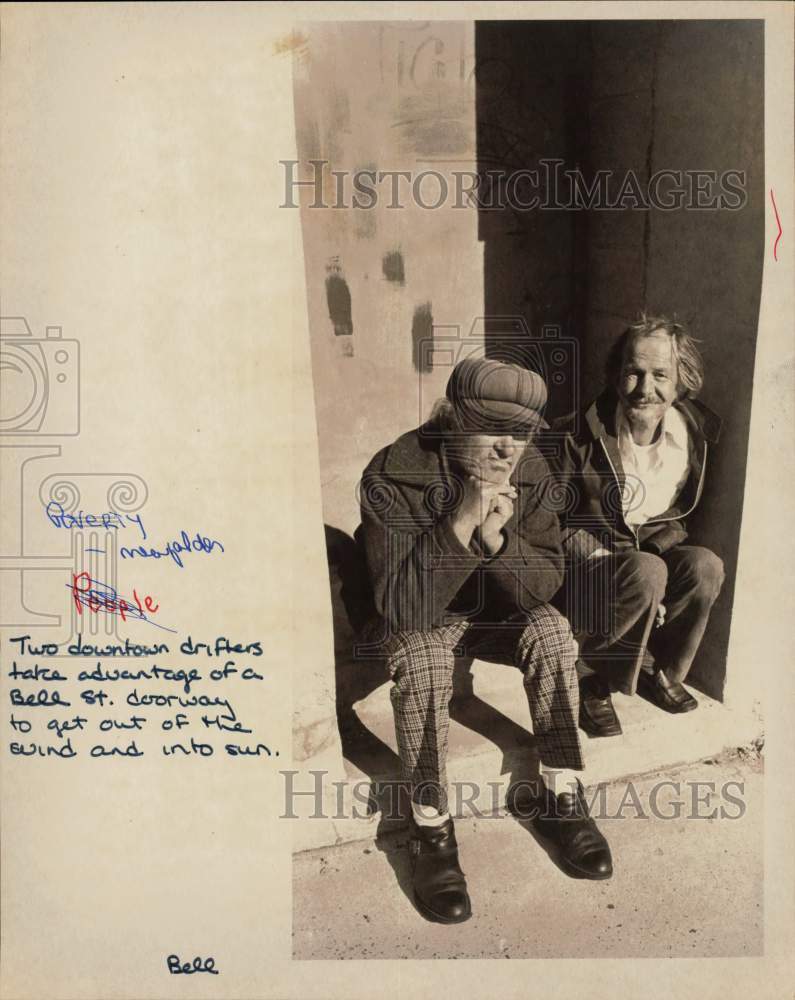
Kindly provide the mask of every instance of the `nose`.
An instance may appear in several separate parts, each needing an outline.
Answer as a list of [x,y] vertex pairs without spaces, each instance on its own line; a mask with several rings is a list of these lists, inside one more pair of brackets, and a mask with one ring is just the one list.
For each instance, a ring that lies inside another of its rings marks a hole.
[[654,381],[651,373],[645,373],[639,378],[638,388],[642,396],[647,399],[654,397]]
[[513,456],[516,446],[515,442],[512,436],[507,436],[497,440],[495,443],[495,449],[500,456],[504,458],[509,458]]

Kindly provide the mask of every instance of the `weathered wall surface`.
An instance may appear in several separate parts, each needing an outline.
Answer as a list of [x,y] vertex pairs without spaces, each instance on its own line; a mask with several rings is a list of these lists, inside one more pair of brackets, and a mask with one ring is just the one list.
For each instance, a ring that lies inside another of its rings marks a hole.
[[[391,23],[321,23],[301,29],[306,39],[295,55],[294,89],[297,153],[303,172],[289,179],[321,179],[320,198],[314,186],[287,189],[285,204],[300,204],[323,509],[331,584],[328,652],[306,662],[295,713],[295,757],[340,774],[344,744],[347,759],[356,759],[348,738],[362,731],[350,707],[385,680],[380,671],[350,663],[351,627],[341,599],[342,578],[349,579],[350,536],[360,520],[356,489],[364,467],[378,450],[423,421],[445,385],[458,354],[483,352],[482,323],[473,339],[467,334],[483,310],[483,253],[477,238],[477,213],[456,195],[452,170],[473,171],[476,166],[474,53],[474,25],[414,22]],[[423,173],[436,170],[416,187],[398,172]],[[430,208],[440,199],[449,180],[445,207]],[[309,160],[326,161],[316,168],[306,169]],[[359,184],[354,191],[353,175],[361,171]],[[439,350],[428,353],[431,339]]]
[[[443,208],[422,208],[437,203],[442,193],[440,181],[429,175],[413,193],[407,178],[363,179],[360,186],[375,188],[376,197],[359,194],[359,208],[353,208],[352,174],[357,171],[437,171],[449,179],[452,169],[475,170],[474,25],[418,22],[390,23],[351,22],[312,24],[296,64],[295,99],[298,156],[301,161],[326,160],[324,200],[343,208],[313,208],[314,188],[300,189],[301,213],[325,521],[350,533],[359,521],[354,487],[372,454],[424,420],[433,401],[443,393],[452,358],[438,351],[433,367],[420,345],[434,334],[441,340],[468,332],[483,306],[483,254],[477,239],[477,213],[464,205],[454,210],[454,180]],[[331,170],[348,172],[341,180],[331,176]],[[302,179],[315,177],[304,168]]]

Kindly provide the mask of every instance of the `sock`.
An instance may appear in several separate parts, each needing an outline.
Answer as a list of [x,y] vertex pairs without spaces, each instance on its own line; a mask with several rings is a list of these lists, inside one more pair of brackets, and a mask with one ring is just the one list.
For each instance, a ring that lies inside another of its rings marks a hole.
[[435,827],[442,825],[450,819],[449,811],[441,814],[431,806],[418,804],[412,801],[411,806],[414,819],[418,826]]
[[553,794],[570,793],[575,793],[577,788],[577,781],[581,779],[582,772],[578,772],[570,769],[545,767],[542,763],[540,773],[545,785]]

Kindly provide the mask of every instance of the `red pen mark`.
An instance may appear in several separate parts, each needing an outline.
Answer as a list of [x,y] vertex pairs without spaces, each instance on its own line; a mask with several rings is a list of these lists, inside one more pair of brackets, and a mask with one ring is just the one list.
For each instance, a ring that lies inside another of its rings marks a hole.
[[135,588],[133,592],[134,602],[130,602],[119,596],[114,588],[98,581],[94,581],[86,571],[79,574],[72,574],[72,597],[78,614],[82,616],[84,607],[95,613],[106,611],[113,614],[118,613],[125,623],[128,617],[149,621],[146,611],[155,614],[159,609],[159,604],[154,603],[154,598],[149,595],[144,596],[143,603]]
[[779,231],[774,244],[773,250],[774,256],[774,260],[777,261],[777,246],[783,232],[774,196],[773,189],[770,190],[770,195],[774,210],[775,216]]

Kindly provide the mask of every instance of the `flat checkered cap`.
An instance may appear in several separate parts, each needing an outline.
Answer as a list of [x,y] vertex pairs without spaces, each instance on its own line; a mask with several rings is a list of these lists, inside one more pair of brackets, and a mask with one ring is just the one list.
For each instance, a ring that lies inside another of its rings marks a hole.
[[541,413],[547,402],[547,390],[543,379],[536,373],[517,365],[484,358],[469,358],[457,363],[447,384],[446,395],[453,405],[463,431],[496,434],[528,434],[546,425]]

